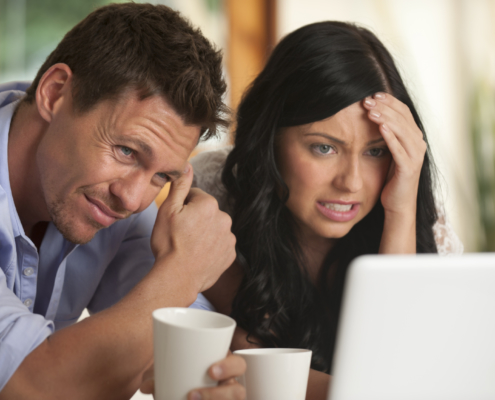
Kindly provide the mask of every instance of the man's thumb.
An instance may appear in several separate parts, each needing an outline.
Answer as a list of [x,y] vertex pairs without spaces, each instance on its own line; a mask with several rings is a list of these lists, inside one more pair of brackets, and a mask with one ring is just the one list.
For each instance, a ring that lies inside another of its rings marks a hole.
[[187,165],[182,176],[177,179],[171,183],[170,190],[168,195],[163,205],[165,205],[172,213],[176,213],[181,211],[190,190],[193,178],[193,169],[190,163],[187,163]]

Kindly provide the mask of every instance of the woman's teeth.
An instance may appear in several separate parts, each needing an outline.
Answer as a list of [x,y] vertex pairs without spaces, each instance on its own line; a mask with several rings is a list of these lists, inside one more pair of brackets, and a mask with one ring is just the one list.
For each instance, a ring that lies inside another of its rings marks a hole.
[[327,203],[322,203],[325,207],[326,208],[334,211],[341,212],[346,212],[351,210],[352,206],[352,204],[344,205],[345,204]]

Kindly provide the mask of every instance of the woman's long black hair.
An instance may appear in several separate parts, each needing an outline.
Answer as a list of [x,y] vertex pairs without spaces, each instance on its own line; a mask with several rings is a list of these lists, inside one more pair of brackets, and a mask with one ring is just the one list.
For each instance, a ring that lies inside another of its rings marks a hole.
[[[390,54],[374,34],[367,30],[348,23],[328,21],[304,26],[285,37],[275,48],[264,69],[246,92],[238,109],[235,146],[228,158],[221,178],[229,194],[233,223],[232,229],[237,238],[237,260],[243,268],[244,277],[234,301],[232,315],[241,327],[267,347],[294,347],[311,349],[313,353],[312,368],[330,373],[345,275],[350,261],[359,255],[378,253],[384,222],[384,209],[379,201],[369,214],[344,237],[339,239],[325,259],[316,287],[308,279],[300,246],[296,238],[293,219],[285,204],[289,194],[288,188],[282,179],[275,161],[275,139],[281,127],[301,125],[325,119],[345,108],[377,92],[388,92],[407,105],[426,139],[421,121]],[[437,218],[432,187],[432,161],[428,148],[421,171],[417,201],[417,253],[437,253],[432,227]]]

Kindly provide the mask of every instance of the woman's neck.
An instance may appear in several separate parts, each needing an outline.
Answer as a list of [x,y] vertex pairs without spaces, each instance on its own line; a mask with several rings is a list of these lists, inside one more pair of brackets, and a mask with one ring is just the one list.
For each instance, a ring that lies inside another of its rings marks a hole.
[[329,252],[335,244],[335,239],[324,238],[307,232],[300,231],[298,237],[298,241],[302,251],[305,261],[305,267],[311,281],[315,284],[324,261]]

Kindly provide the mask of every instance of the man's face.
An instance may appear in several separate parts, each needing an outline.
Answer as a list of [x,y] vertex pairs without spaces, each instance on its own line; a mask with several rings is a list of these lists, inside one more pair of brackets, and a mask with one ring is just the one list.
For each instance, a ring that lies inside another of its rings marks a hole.
[[100,102],[90,111],[81,115],[74,113],[72,103],[65,98],[56,108],[48,128],[39,145],[36,159],[39,170],[45,205],[52,221],[67,240],[76,243],[85,243],[92,239],[97,231],[148,207],[165,184],[180,176],[186,165],[189,156],[198,141],[200,127],[186,125],[171,107],[159,95],[140,100],[135,92],[129,92],[118,100]]

